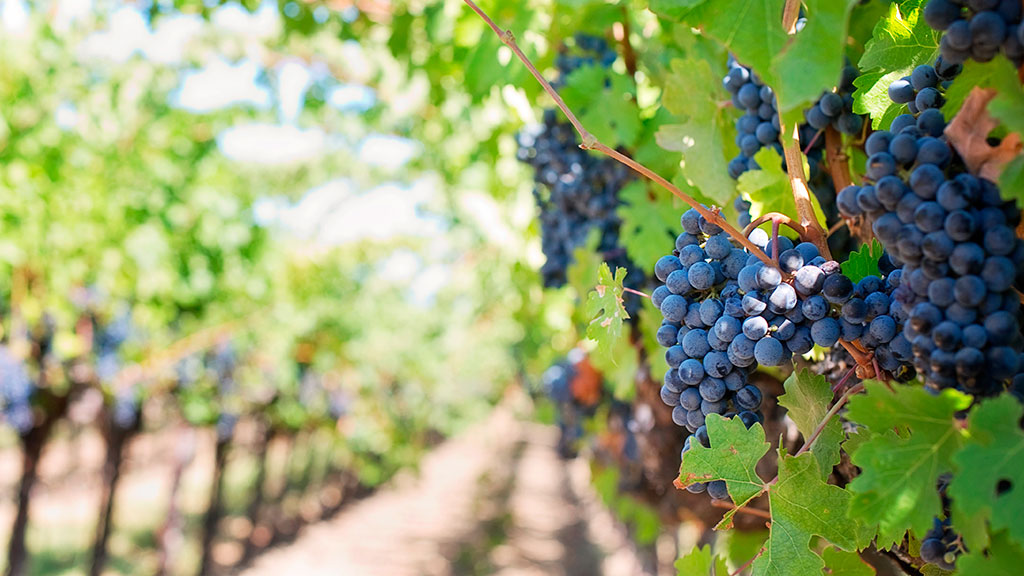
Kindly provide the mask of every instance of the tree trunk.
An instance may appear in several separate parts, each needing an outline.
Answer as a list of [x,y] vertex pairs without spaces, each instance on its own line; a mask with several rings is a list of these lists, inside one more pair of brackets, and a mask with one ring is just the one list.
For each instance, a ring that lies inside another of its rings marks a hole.
[[218,441],[216,446],[214,474],[212,483],[213,487],[210,501],[203,522],[202,532],[201,551],[200,575],[204,576],[212,573],[213,564],[212,551],[213,544],[222,512],[222,501],[224,485],[224,471],[226,460],[230,445],[230,439]]
[[107,547],[112,521],[112,513],[115,493],[121,474],[122,455],[128,439],[132,435],[132,431],[122,429],[110,422],[107,438],[107,450],[102,475],[101,497],[99,514],[93,548],[90,576],[101,576],[107,557]]

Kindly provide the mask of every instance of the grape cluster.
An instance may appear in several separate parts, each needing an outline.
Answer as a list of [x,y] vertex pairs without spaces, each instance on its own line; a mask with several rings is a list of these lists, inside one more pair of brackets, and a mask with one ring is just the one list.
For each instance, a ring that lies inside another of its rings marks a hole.
[[930,0],[923,11],[926,23],[935,30],[944,31],[940,44],[941,53],[946,62],[961,63],[969,59],[986,63],[1002,52],[1019,68],[1024,62],[1024,27],[1022,23],[1022,3],[1017,0]]
[[908,381],[917,376],[912,364],[913,355],[911,343],[903,333],[907,316],[902,304],[894,298],[894,294],[901,284],[903,271],[889,266],[885,278],[872,275],[866,276],[856,283],[852,296],[842,304],[840,323],[842,334],[841,339],[848,342],[856,342],[865,350],[872,353],[879,368],[886,371],[899,381]]
[[[995,183],[968,174],[962,162],[943,136],[945,121],[939,110],[926,109],[916,117],[906,114],[896,118],[888,131],[874,132],[866,142],[867,161],[866,172],[869,184],[844,188],[836,201],[846,217],[865,216],[895,265],[904,267],[894,298],[900,302],[905,320],[902,334],[910,344],[914,365],[930,386],[938,388],[957,387],[974,395],[996,395],[1019,370],[1022,339],[1017,317],[1021,302],[1012,288],[1024,269],[1024,243],[1013,233],[1021,218],[1014,202],[1004,202]],[[899,339],[898,350],[904,356],[905,344]]]
[[858,75],[858,70],[853,66],[848,64],[843,67],[840,81],[835,91],[826,91],[811,108],[805,110],[804,115],[807,122],[814,129],[820,131],[825,130],[830,125],[843,134],[853,135],[861,133],[864,121],[862,116],[853,112],[853,94],[855,90],[854,81]]
[[571,73],[581,68],[598,65],[606,68],[611,66],[617,58],[617,52],[611,48],[604,38],[579,33],[574,35],[575,51],[568,50],[566,46],[562,45],[555,60],[555,65],[559,72],[559,78],[551,84],[557,89]]
[[[652,293],[652,302],[661,310],[664,320],[655,337],[666,349],[668,368],[661,391],[662,400],[673,409],[673,422],[688,429],[702,445],[709,446],[705,418],[713,413],[729,417],[738,416],[748,427],[763,419],[759,411],[762,400],[760,389],[748,383],[748,374],[759,365],[779,366],[816,346],[833,347],[842,334],[838,307],[853,295],[854,287],[835,261],[826,261],[811,242],[795,245],[787,238],[779,236],[776,247],[760,229],[750,237],[768,255],[778,252],[778,267],[765,265],[757,256],[735,246],[724,231],[691,208],[681,217],[683,232],[677,239],[674,252],[658,260],[654,274],[662,283]],[[716,498],[721,487],[699,484],[689,487],[691,491],[711,490]],[[783,274],[792,275],[792,281],[783,281]]]
[[600,234],[599,251],[605,254],[610,264],[634,269],[625,259],[625,254],[619,243],[620,220],[616,213],[619,190],[633,178],[627,167],[611,159],[594,156],[578,147],[575,132],[570,123],[559,121],[554,110],[547,110],[544,115],[544,123],[539,132],[524,131],[519,137],[519,159],[534,168],[535,198],[541,212],[540,216],[542,249],[548,259],[541,269],[544,285],[549,288],[563,286],[567,279],[566,274],[575,250],[586,242],[591,230],[597,229]]
[[947,491],[949,483],[952,477],[948,474],[944,474],[938,478],[938,491],[942,504],[944,518],[937,517],[933,519],[933,526],[925,535],[922,541],[919,554],[922,560],[943,570],[951,571],[955,570],[955,563],[958,556],[965,550],[960,537],[951,527],[950,516],[951,501]]
[[[621,267],[631,270],[635,268],[618,240],[621,221],[616,212],[619,203],[618,192],[634,177],[630,170],[613,159],[596,156],[579,148],[575,131],[570,122],[560,121],[557,110],[549,109],[544,112],[542,125],[519,133],[517,158],[534,169],[534,196],[540,210],[541,242],[546,261],[541,270],[544,287],[558,288],[566,283],[568,269],[576,249],[584,245],[591,232],[597,229],[599,236],[598,249],[612,268]],[[611,66],[617,55],[602,38],[578,34],[575,38],[575,51],[571,53],[563,47],[556,61],[560,76],[553,84],[557,89],[575,69],[586,66]],[[629,288],[640,289],[644,281],[642,274],[628,274],[626,283]],[[636,311],[636,302],[632,300],[626,304],[631,314]]]
[[[830,224],[838,220],[839,215],[835,203],[835,188],[830,175],[824,168],[825,139],[820,134],[830,124],[842,133],[857,134],[863,129],[863,117],[853,112],[853,82],[858,73],[855,67],[848,64],[844,67],[837,90],[824,92],[816,103],[804,113],[808,122],[799,126],[799,135],[808,163],[808,182]],[[771,88],[765,85],[752,70],[729,58],[729,70],[722,83],[732,96],[733,106],[746,112],[736,122],[736,142],[741,154],[729,162],[728,175],[737,180],[745,171],[761,169],[753,158],[761,148],[771,146],[782,157],[784,153],[779,138],[780,125],[775,96]],[[751,221],[749,202],[737,197],[735,207],[740,216],[739,223],[743,228]],[[786,169],[784,157],[781,166]]]
[[776,99],[772,88],[764,84],[752,70],[740,64],[730,57],[728,74],[723,79],[723,85],[731,94],[734,108],[746,112],[736,122],[737,135],[736,143],[740,150],[740,155],[730,161],[728,168],[729,175],[735,179],[748,170],[760,169],[753,158],[762,147],[773,146],[782,157],[782,149],[779,139],[781,128]]
[[921,543],[920,554],[921,559],[930,564],[934,564],[943,570],[951,571],[955,569],[955,561],[961,548],[959,535],[953,531],[948,517],[943,520],[935,518],[933,528],[926,533],[925,538]]
[[889,99],[898,104],[906,104],[910,113],[915,115],[928,110],[941,108],[945,102],[944,92],[950,82],[958,76],[962,70],[962,64],[952,64],[941,55],[933,65],[923,64],[916,67],[909,76],[902,77],[889,85],[888,92]]
[[16,357],[8,347],[0,345],[0,404],[0,409],[4,421],[14,429],[19,435],[23,435],[32,429],[34,422],[31,400],[35,391],[35,387],[22,361]]

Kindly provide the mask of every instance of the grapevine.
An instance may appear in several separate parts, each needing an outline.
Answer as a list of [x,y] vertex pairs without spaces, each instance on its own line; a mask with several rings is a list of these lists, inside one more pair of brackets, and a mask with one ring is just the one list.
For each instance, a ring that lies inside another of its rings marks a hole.
[[[689,205],[671,253],[658,260],[652,271],[658,282],[650,301],[663,317],[654,339],[665,351],[665,376],[659,393],[675,424],[685,429],[678,487],[730,503],[720,529],[759,495],[781,498],[797,467],[826,480],[806,489],[830,494],[844,502],[832,522],[846,522],[847,534],[825,538],[840,551],[857,552],[871,543],[904,565],[909,557],[953,571],[985,545],[962,536],[964,518],[956,512],[957,495],[943,487],[958,473],[948,458],[960,444],[946,445],[935,467],[913,489],[930,504],[915,513],[886,512],[880,479],[889,465],[875,455],[895,443],[929,443],[942,429],[963,430],[953,414],[1018,389],[1021,352],[1020,301],[1016,292],[1023,245],[1014,230],[1021,221],[1019,207],[965,159],[947,129],[947,109],[959,75],[967,72],[965,52],[951,53],[947,30],[939,59],[910,66],[909,73],[884,85],[891,104],[868,111],[872,121],[891,113],[891,127],[865,131],[859,74],[848,61],[836,83],[802,110],[809,129],[796,128],[775,87],[742,62],[751,51],[730,53],[723,85],[740,114],[734,121],[737,155],[726,166],[728,176],[744,185],[761,149],[770,147],[783,160],[796,214],[751,214],[754,197],[734,197],[743,233],[721,222],[721,213],[670,187],[662,177],[594,139],[518,48],[511,32],[501,30],[472,0],[465,0],[543,85],[582,137],[582,148],[604,152],[673,192]],[[842,350],[847,367],[841,374],[831,369],[832,383],[807,372],[792,373],[780,401],[792,412],[806,441],[791,457],[780,448],[777,477],[765,483],[749,465],[727,464],[726,454],[750,449],[749,462],[757,463],[768,448],[756,449],[769,422],[759,410],[766,393],[747,381],[758,366],[788,368],[811,360],[813,348]],[[970,27],[979,34],[969,53],[985,63],[1001,48],[1019,66],[1019,3],[969,4],[934,0],[925,7],[892,7],[896,19],[905,8],[937,29]],[[888,393],[893,405],[927,405],[945,416],[944,424],[920,425],[916,439],[874,438],[852,452],[856,469],[844,469],[844,489],[827,482],[847,435],[839,421],[877,431],[885,416],[867,417],[866,406]],[[833,203],[852,228],[876,237],[881,245],[833,259],[810,199],[804,157],[811,161],[811,181],[823,174],[843,187],[816,186],[816,194]],[[745,568],[762,575],[781,568],[767,551],[784,545],[774,537],[777,519],[772,513],[772,535]],[[799,43],[816,15],[798,17],[796,3],[788,2],[780,27]],[[719,30],[714,7],[668,11],[705,24],[711,37]],[[830,560],[805,549],[791,552],[825,568]],[[864,146],[865,165],[848,165],[849,148]],[[780,234],[783,225],[798,233],[796,242]],[[943,506],[935,505],[940,474]],[[851,168],[864,177],[861,185],[847,173]],[[798,523],[778,530],[810,530]],[[1007,5],[995,23],[995,5]],[[934,396],[916,394],[922,383]],[[606,306],[595,322],[612,313]],[[869,71],[879,65],[862,58]],[[771,222],[770,235],[758,227]],[[916,536],[919,548],[907,549]],[[971,396],[942,391],[953,388]]]

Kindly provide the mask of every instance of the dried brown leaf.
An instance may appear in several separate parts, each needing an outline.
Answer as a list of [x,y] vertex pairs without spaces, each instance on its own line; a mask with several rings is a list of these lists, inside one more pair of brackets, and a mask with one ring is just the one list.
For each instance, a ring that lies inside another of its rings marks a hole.
[[974,87],[967,97],[961,109],[945,129],[945,134],[950,142],[964,160],[971,173],[993,181],[997,181],[1005,165],[1016,157],[1023,150],[1020,135],[1015,133],[1008,134],[998,146],[990,146],[987,141],[988,135],[999,123],[990,116],[987,109],[988,103],[998,94],[996,90]]

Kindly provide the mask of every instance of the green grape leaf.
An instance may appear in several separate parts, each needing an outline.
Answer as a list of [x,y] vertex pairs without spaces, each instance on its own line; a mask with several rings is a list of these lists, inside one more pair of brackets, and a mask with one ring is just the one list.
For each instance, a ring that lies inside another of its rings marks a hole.
[[716,543],[723,539],[725,540],[724,547],[727,560],[731,566],[741,566],[759,554],[764,546],[769,534],[767,529],[749,531],[734,530],[717,534]]
[[[772,58],[783,52],[790,38],[782,28],[781,22],[784,0],[714,0],[691,8],[676,16],[690,26],[719,41],[743,64],[752,68],[770,86],[776,86],[771,70]],[[701,82],[694,79],[695,85],[700,86]]]
[[852,252],[847,260],[841,264],[841,269],[842,273],[855,283],[868,276],[880,276],[881,274],[878,263],[884,251],[884,249],[877,239],[872,239],[871,245],[863,244],[860,251]]
[[878,22],[874,29],[872,39],[865,45],[865,52],[859,62],[860,70],[885,69],[892,70],[913,63],[912,67],[931,59],[938,47],[939,34],[926,24],[922,16],[922,6],[927,0],[908,0],[891,3],[887,16]]
[[887,128],[893,119],[905,110],[905,106],[893,103],[888,97],[888,87],[893,81],[910,74],[914,67],[931,62],[936,54],[939,35],[929,27],[921,16],[921,0],[911,0],[891,4],[888,15],[875,26],[872,39],[865,45],[865,52],[857,65],[862,74],[854,83],[857,88],[854,94],[854,111],[863,114],[870,114],[874,129]]
[[780,111],[801,110],[814,102],[823,92],[834,87],[838,82],[844,62],[844,52],[851,9],[858,0],[809,0],[805,2],[807,13],[807,24],[794,38],[790,45],[773,59],[772,67],[776,81],[774,85]]
[[[681,489],[693,484],[715,480],[724,480],[734,502],[741,506],[762,492],[765,483],[756,473],[756,465],[767,452],[770,446],[765,440],[764,431],[760,424],[756,424],[748,430],[739,418],[726,419],[719,415],[713,414],[707,417],[706,424],[711,447],[706,449],[698,442],[691,442],[691,447],[683,456],[677,487]],[[735,511],[731,510],[725,516],[719,526],[728,526]]]
[[958,559],[956,564],[958,576],[1019,576],[1024,565],[1024,548],[1015,544],[1006,533],[999,533],[992,536],[992,541],[987,551],[978,550],[969,552]]
[[656,340],[656,334],[662,323],[664,317],[649,298],[644,298],[640,312],[640,328],[651,374],[656,383],[662,381],[669,368],[665,357],[664,350]]
[[963,443],[963,434],[954,421],[954,414],[970,405],[970,397],[949,389],[936,396],[918,387],[895,385],[891,389],[884,383],[866,382],[867,393],[853,397],[849,403],[847,418],[871,431],[872,437],[861,444],[851,455],[853,463],[862,469],[862,473],[849,484],[848,488],[853,494],[849,513],[852,518],[877,528],[877,543],[879,547],[888,547],[901,541],[908,528],[923,534],[931,527],[933,518],[942,514],[940,498],[935,488],[939,475],[953,471],[952,456]]
[[676,561],[675,566],[678,576],[728,576],[729,572],[725,560],[712,554],[711,546],[706,545],[702,547],[695,547],[686,555],[680,558]]
[[572,261],[567,270],[567,280],[569,284],[580,298],[592,289],[594,278],[598,277],[603,260],[602,255],[597,252],[601,237],[601,231],[595,227],[590,230],[584,244],[574,249]]
[[999,180],[1001,191],[1005,198],[1015,200],[1019,206],[1024,205],[1024,156],[1019,156],[1005,166]]
[[652,198],[649,193],[649,187],[646,181],[635,180],[619,191],[620,204],[617,209],[618,214],[622,221],[620,229],[620,239],[631,260],[643,270],[653,270],[655,263],[663,256],[671,252],[674,246],[674,230],[679,227],[679,212],[670,196],[661,193]]
[[823,550],[822,557],[825,563],[825,568],[823,573],[829,576],[872,576],[876,574],[875,568],[868,564],[855,552],[841,550],[833,547],[828,547]]
[[[778,403],[787,409],[789,417],[796,423],[798,429],[805,439],[809,437],[828,413],[833,396],[830,385],[824,377],[805,369],[791,374],[784,383],[785,395],[778,397]],[[843,438],[843,431],[838,418],[832,418],[826,425],[810,450],[818,462],[823,481],[827,479],[833,468],[840,461],[839,445]]]
[[585,309],[589,322],[586,332],[586,337],[597,342],[596,355],[614,363],[613,351],[622,336],[623,320],[630,318],[623,305],[623,282],[627,273],[626,269],[619,267],[613,276],[607,263],[602,263],[598,272],[598,283],[588,295]]
[[575,112],[586,110],[605,96],[605,85],[608,75],[604,67],[596,65],[584,65],[572,71],[566,78],[564,86],[559,89],[559,94],[569,108]]
[[958,511],[972,518],[988,518],[992,531],[1008,529],[1008,535],[1016,544],[1024,546],[1024,483],[1024,434],[1018,425],[1024,412],[1024,408],[1013,396],[1005,395],[996,399],[988,400],[973,408],[968,418],[968,437],[960,451],[952,457],[958,469],[949,487],[949,494],[956,503]]
[[693,8],[708,1],[709,0],[650,0],[649,5],[650,10],[671,20],[678,20],[687,12]]
[[[788,176],[782,169],[780,156],[773,148],[761,148],[754,157],[761,170],[749,170],[741,175],[738,182],[738,189],[751,204],[751,214],[756,216],[772,212],[777,212],[792,217],[796,216],[797,210]],[[811,201],[817,218],[822,227],[827,227],[820,205],[815,195],[811,193]]]
[[611,84],[610,88],[599,92],[601,96],[600,102],[585,109],[580,117],[581,121],[598,140],[613,148],[624,147],[633,148],[643,128],[637,106],[633,98],[631,81],[623,74],[612,74],[610,78]]
[[[665,107],[658,107],[657,111],[653,117],[645,118],[643,122],[643,129],[634,152],[634,160],[646,166],[656,173],[666,175],[674,174],[680,169],[681,154],[675,151],[667,150],[659,146],[656,136],[657,131],[663,126],[677,121]],[[669,195],[667,191],[657,190],[656,195]]]
[[576,69],[567,77],[565,86],[560,90],[560,94],[568,107],[578,114],[582,122],[597,139],[614,148],[622,146],[631,148],[635,143],[643,127],[635,101],[633,83],[626,75],[598,65],[587,65]]
[[780,453],[778,482],[768,487],[771,516],[770,535],[763,554],[754,561],[753,576],[786,576],[794,574],[820,574],[826,563],[810,547],[812,536],[819,536],[843,550],[852,551],[867,545],[872,532],[863,525],[852,524],[845,515],[852,495],[842,488],[828,484],[823,480],[816,460],[812,454],[806,453],[796,457]]
[[700,190],[703,195],[719,205],[724,205],[733,197],[735,183],[728,175],[728,161],[724,149],[727,133],[730,140],[733,129],[731,120],[718,103],[728,100],[728,95],[706,60],[673,60],[671,75],[667,78],[662,103],[666,109],[683,119],[683,124],[663,125],[656,134],[658,145],[667,150],[683,153],[682,172],[690,182]]

